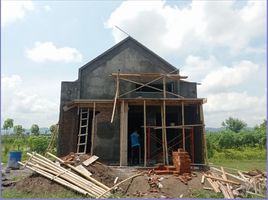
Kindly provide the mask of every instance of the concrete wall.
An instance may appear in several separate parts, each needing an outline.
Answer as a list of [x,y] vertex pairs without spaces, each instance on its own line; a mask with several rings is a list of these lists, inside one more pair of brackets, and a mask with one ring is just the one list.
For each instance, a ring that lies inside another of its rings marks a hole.
[[197,94],[196,83],[192,82],[180,81],[179,86],[180,86],[179,93],[181,95],[186,98],[197,98]]
[[77,109],[72,109],[68,111],[64,112],[63,107],[65,103],[77,98],[79,89],[78,87],[78,83],[79,82],[76,81],[72,82],[62,82],[61,87],[61,99],[60,108],[59,129],[59,135],[57,153],[59,156],[63,156],[70,153],[71,152],[76,152],[77,137],[78,123],[79,116],[77,114]]
[[[110,75],[117,72],[120,68],[120,72],[125,73],[137,72],[138,73],[154,72],[159,73],[167,73],[172,70],[166,66],[149,53],[143,49],[130,42],[128,45],[124,45],[111,55],[108,55],[102,58],[102,62],[98,62],[94,63],[89,67],[84,68],[80,72],[80,77],[81,91],[80,98],[85,99],[89,98],[94,99],[110,99],[114,98],[115,92],[115,81]],[[120,81],[121,85],[120,90],[120,94],[121,94],[137,87],[135,84],[128,83],[124,81]],[[134,92],[130,95],[125,97],[135,97],[137,96]]]
[[[96,131],[94,143],[94,150],[93,148],[94,155],[98,156],[102,162],[106,163],[119,164],[120,139],[120,119],[119,112],[116,113],[113,123],[111,123],[112,108],[103,108],[98,110],[99,113],[96,116]],[[117,109],[121,110],[120,109],[119,106]]]

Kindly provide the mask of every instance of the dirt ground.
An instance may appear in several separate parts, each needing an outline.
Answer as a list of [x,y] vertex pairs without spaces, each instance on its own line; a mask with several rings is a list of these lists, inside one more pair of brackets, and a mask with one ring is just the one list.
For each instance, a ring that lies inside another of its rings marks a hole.
[[[117,188],[117,194],[123,197],[130,197],[151,198],[169,198],[190,197],[193,190],[198,189],[202,189],[207,183],[204,185],[201,184],[201,172],[195,171],[196,176],[198,177],[194,177],[188,182],[188,186],[178,180],[175,176],[171,175],[151,175],[149,178],[147,174],[132,179],[126,182]],[[52,181],[37,174],[33,173],[26,169],[21,170],[10,170],[9,178],[18,176],[22,177],[15,184],[11,184],[8,188],[13,188],[17,190],[29,193],[42,192],[42,191],[51,192],[63,191],[68,189]],[[92,164],[86,168],[92,173],[92,177],[100,181],[110,187],[114,186],[114,181],[117,176],[118,178],[118,183],[126,178],[138,173],[142,170],[131,167],[110,167],[98,162],[96,162]],[[158,180],[158,184],[160,183],[161,187],[156,189],[151,187],[149,183],[150,178]]]

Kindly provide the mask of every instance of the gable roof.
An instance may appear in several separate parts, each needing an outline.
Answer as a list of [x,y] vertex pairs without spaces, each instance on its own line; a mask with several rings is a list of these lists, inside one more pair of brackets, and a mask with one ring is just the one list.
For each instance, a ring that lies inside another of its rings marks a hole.
[[[110,54],[111,54],[118,49],[124,45],[128,43],[133,43],[137,46],[141,48],[150,54],[154,57],[159,61],[162,63],[171,71],[177,70],[177,68],[172,65],[155,53],[133,38],[129,36],[128,37],[124,39],[109,49],[84,65],[83,66],[79,68],[79,74],[84,69],[91,66],[97,62],[101,60]],[[97,66],[92,68],[93,71]]]

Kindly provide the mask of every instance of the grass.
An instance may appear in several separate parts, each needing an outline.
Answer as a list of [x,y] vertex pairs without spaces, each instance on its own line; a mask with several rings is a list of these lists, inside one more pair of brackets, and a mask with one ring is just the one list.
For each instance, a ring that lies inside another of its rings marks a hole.
[[2,198],[85,198],[85,196],[81,195],[71,191],[62,191],[51,193],[53,192],[47,192],[45,191],[41,193],[31,193],[23,192],[13,189],[2,190]]
[[218,198],[224,198],[223,194],[221,193],[214,193],[216,192],[201,189],[199,190],[194,190],[191,196],[189,197],[192,198],[213,198],[211,199]]
[[226,169],[226,170],[231,172],[235,170],[227,169],[227,168],[231,168],[238,169],[244,171],[248,171],[252,170],[257,169],[264,171],[266,171],[266,160],[237,160],[225,159],[219,160],[213,159],[209,159],[209,163],[212,165],[226,167]]

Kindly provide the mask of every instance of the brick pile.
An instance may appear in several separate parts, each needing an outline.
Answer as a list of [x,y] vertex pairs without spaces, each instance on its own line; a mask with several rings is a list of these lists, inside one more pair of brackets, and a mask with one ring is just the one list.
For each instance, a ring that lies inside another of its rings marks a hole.
[[176,169],[177,172],[178,170],[178,174],[189,173],[191,173],[191,160],[189,155],[188,152],[184,151],[183,149],[179,148],[178,151],[176,151],[172,152],[173,163]]

